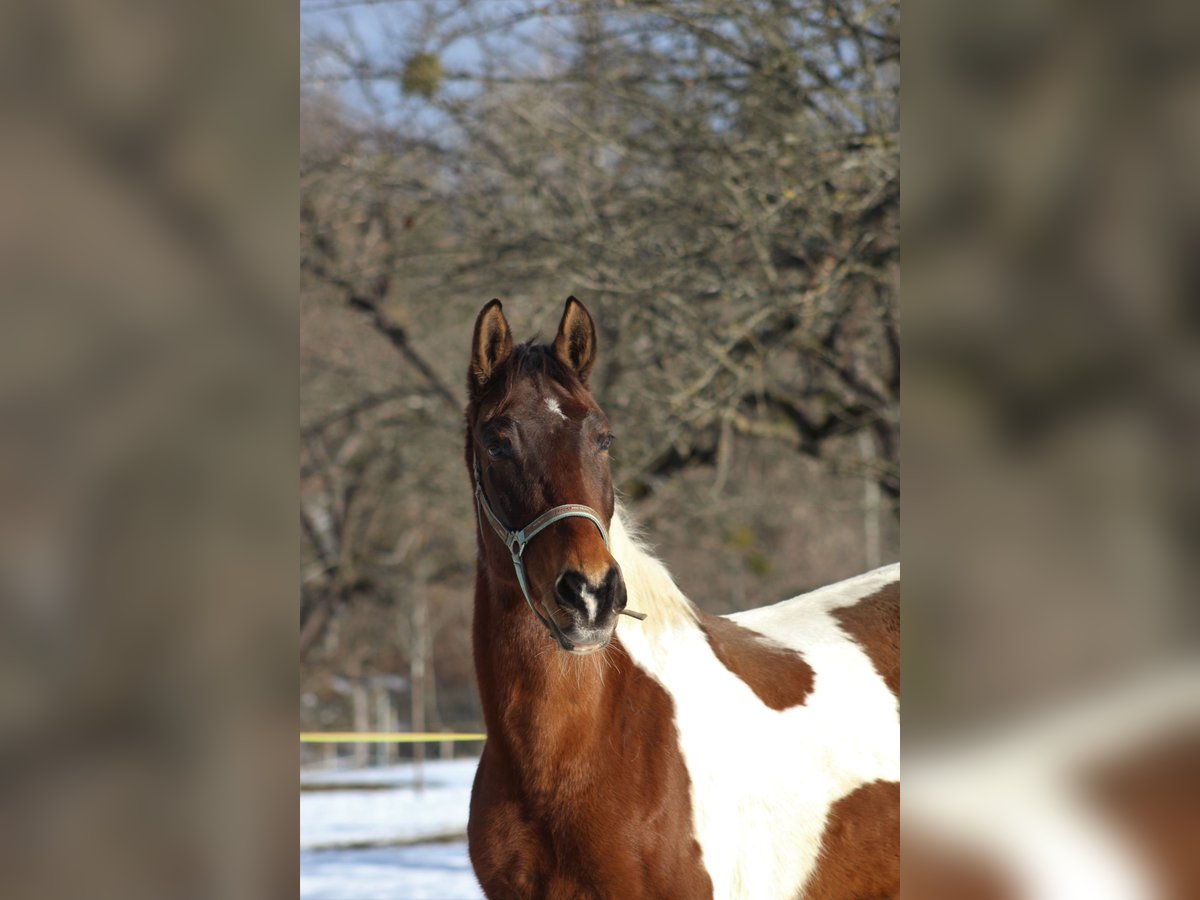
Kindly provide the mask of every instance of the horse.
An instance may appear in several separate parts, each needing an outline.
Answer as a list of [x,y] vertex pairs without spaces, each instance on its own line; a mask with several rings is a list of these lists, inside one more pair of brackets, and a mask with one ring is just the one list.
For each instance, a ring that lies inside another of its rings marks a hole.
[[609,461],[610,424],[587,385],[599,349],[594,322],[582,302],[570,297],[552,344],[515,344],[499,299],[484,305],[475,322],[467,381],[465,460],[475,497],[477,557],[472,635],[474,660],[487,736],[472,789],[468,829],[468,856],[488,898],[809,898],[815,900],[895,897],[899,890],[899,566],[891,565],[768,607],[720,617],[703,612],[684,596],[665,567],[648,550],[615,497]]

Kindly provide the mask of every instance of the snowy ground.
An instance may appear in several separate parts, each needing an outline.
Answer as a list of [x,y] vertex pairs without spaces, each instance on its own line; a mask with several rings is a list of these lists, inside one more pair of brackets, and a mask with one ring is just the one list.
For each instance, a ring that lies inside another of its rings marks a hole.
[[337,772],[301,772],[301,786],[345,787],[345,790],[301,791],[300,846],[304,850],[442,839],[465,836],[471,784],[477,764],[476,759],[426,762],[426,786],[419,794],[414,788],[415,773],[411,764]]
[[346,850],[301,851],[300,896],[306,900],[472,900],[483,897],[470,865],[465,841],[452,843]]
[[307,900],[424,900],[463,900],[482,897],[467,856],[465,834],[471,783],[477,760],[427,762],[424,790],[415,790],[415,773],[411,764],[346,771],[301,772],[301,786],[322,789],[300,791],[301,897]]

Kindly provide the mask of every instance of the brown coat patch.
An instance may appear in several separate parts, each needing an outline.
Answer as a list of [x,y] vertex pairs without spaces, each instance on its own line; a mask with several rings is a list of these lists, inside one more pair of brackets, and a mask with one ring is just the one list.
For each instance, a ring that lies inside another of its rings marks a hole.
[[870,659],[876,671],[899,700],[900,689],[900,584],[898,580],[853,605],[834,610],[832,614],[844,632],[860,646]]
[[862,786],[838,800],[831,808],[823,836],[819,862],[802,895],[805,900],[880,900],[899,897],[900,875],[900,820],[899,808],[900,788],[897,782],[878,780]]
[[701,614],[699,623],[715,655],[726,668],[749,686],[764,704],[776,711],[804,704],[814,686],[814,672],[802,655],[796,651],[776,645],[760,634],[726,618]]

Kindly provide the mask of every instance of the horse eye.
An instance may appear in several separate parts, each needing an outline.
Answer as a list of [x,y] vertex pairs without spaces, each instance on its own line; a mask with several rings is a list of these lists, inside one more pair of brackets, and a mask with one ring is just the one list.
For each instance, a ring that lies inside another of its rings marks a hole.
[[494,443],[487,446],[487,452],[490,459],[495,460],[505,458],[511,455],[511,447],[503,443]]
[[599,448],[602,452],[608,450],[615,436],[613,434],[609,433],[602,438],[599,444]]

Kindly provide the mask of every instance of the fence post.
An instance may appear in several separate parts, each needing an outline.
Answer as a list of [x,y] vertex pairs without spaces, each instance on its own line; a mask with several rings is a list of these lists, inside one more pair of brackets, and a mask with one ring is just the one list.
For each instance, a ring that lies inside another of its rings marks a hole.
[[[364,732],[369,731],[369,714],[367,689],[364,683],[360,680],[353,683],[352,698],[355,731]],[[352,756],[355,765],[361,767],[367,764],[369,757],[369,746],[361,743],[355,743]]]
[[[423,578],[414,591],[413,625],[413,638],[410,671],[411,718],[415,732],[426,731],[425,696],[426,682],[426,664],[428,645],[428,609],[425,583]],[[425,784],[424,762],[426,755],[424,742],[413,745],[415,776],[415,788],[418,794],[424,791]]]
[[[375,717],[378,730],[384,732],[392,731],[392,707],[389,689],[381,680],[374,682],[375,708]],[[388,765],[392,760],[395,753],[395,745],[388,743],[381,743],[377,745],[376,758],[376,765]]]

